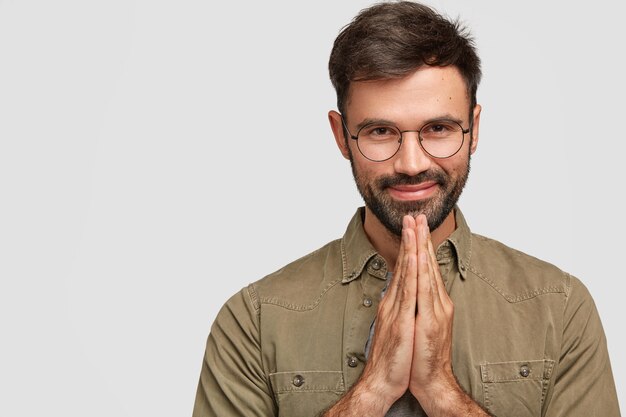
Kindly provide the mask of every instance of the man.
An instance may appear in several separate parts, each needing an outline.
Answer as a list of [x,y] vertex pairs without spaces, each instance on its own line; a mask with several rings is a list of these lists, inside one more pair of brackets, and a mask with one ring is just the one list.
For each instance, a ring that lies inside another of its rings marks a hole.
[[468,177],[470,157],[477,149],[481,108],[476,101],[476,91],[481,76],[479,60],[470,38],[456,25],[425,6],[407,2],[381,4],[362,11],[337,37],[330,58],[330,76],[337,93],[338,111],[329,112],[330,125],[341,153],[350,161],[356,184],[366,204],[353,217],[343,238],[333,242],[253,284],[231,298],[218,314],[209,336],[193,416],[515,416],[619,416],[619,411],[604,335],[594,303],[584,286],[575,278],[546,263],[516,251],[494,241],[471,233],[456,203]]

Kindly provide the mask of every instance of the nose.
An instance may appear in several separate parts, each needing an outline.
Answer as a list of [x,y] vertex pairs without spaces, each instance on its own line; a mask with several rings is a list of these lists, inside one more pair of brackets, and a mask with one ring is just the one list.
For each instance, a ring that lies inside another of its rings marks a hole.
[[403,132],[401,145],[394,159],[394,168],[396,172],[412,176],[416,175],[427,170],[431,167],[432,160],[424,151],[420,145],[418,133],[410,131],[412,132]]

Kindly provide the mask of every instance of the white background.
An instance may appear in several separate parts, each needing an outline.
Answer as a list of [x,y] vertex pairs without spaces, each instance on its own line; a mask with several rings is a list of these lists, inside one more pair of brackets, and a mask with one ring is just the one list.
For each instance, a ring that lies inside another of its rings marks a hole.
[[[326,70],[331,44],[340,29],[369,1],[212,2],[183,0],[21,1],[0,0],[0,416],[185,416],[191,413],[206,336],[218,308],[234,291],[342,234],[359,201],[348,166],[336,149],[325,117],[336,101]],[[461,206],[472,229],[551,262],[581,278],[594,296],[606,329],[620,400],[625,402],[626,343],[620,309],[624,291],[624,181],[626,69],[623,44],[626,34],[620,2],[601,0],[592,2],[542,1],[507,2],[432,1],[435,7],[470,24],[483,60],[484,78],[478,96],[483,108],[481,139]]]

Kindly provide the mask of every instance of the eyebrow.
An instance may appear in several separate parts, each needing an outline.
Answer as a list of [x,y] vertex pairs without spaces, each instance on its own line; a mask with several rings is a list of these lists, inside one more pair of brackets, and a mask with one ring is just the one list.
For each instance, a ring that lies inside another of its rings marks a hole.
[[[365,126],[373,124],[381,124],[397,126],[396,122],[387,119],[379,118],[366,118],[359,123],[356,127],[357,131],[361,129]],[[456,122],[462,126],[464,121],[453,115],[449,114],[445,114],[433,118],[427,119],[422,123],[422,127],[423,126],[429,123],[441,121],[452,121]]]

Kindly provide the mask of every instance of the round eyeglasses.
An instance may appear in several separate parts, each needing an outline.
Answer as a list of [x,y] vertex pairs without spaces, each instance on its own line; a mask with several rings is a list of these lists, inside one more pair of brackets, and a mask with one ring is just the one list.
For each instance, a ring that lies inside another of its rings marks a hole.
[[400,149],[403,138],[403,133],[412,132],[417,132],[420,146],[424,152],[432,157],[441,159],[453,156],[461,149],[464,142],[464,135],[469,133],[470,129],[464,129],[457,121],[446,119],[441,119],[428,122],[418,130],[406,130],[402,131],[395,125],[379,122],[374,122],[366,124],[359,129],[356,135],[352,135],[342,115],[342,121],[347,132],[351,138],[357,142],[357,146],[361,154],[366,158],[375,162],[381,162],[392,158]]

